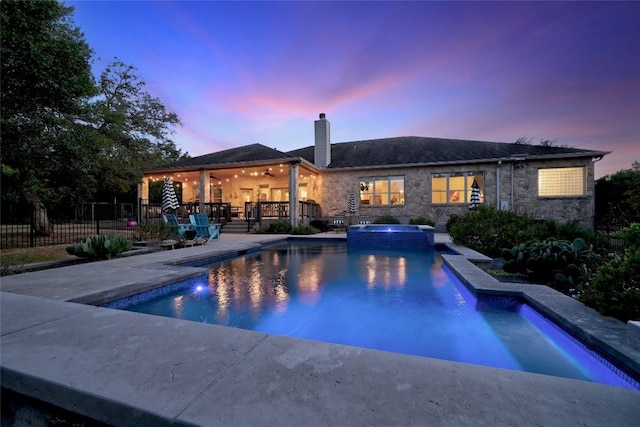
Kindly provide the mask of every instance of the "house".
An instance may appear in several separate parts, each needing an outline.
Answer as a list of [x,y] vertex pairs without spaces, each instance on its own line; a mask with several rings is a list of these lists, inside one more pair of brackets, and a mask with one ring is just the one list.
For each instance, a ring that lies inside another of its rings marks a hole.
[[500,209],[526,213],[541,219],[553,218],[561,222],[576,220],[591,228],[594,216],[594,163],[610,152],[570,148],[409,136],[337,143],[330,143],[330,124],[325,115],[321,114],[314,124],[315,145],[285,152],[254,144],[182,160],[160,166],[145,172],[140,191],[144,215],[153,215],[151,207],[160,203],[160,186],[165,176],[172,177],[184,210],[205,212],[227,221],[249,217],[259,221],[275,218],[287,218],[294,225],[322,216],[326,218],[346,210],[350,193],[357,195],[357,214],[375,218],[382,215],[391,215],[405,222],[417,217],[430,218],[442,227],[452,215],[461,215],[468,212],[472,183],[476,183],[480,190],[480,203]]

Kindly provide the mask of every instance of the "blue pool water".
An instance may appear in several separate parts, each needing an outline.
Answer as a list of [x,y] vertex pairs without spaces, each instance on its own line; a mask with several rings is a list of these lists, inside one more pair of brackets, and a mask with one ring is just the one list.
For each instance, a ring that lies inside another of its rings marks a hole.
[[598,382],[622,387],[635,388],[632,380],[627,381],[601,363],[601,357],[585,351],[578,343],[529,307],[515,303],[504,305],[478,301],[443,263],[438,251],[399,251],[349,248],[343,243],[288,242],[263,249],[261,252],[213,263],[205,279],[163,296],[125,307],[126,310],[235,327],[269,333],[415,355]]

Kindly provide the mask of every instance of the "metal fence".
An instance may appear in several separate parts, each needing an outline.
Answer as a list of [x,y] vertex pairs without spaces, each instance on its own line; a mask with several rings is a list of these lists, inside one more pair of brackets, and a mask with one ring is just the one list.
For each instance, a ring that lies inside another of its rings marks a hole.
[[[263,219],[285,219],[289,218],[289,202],[268,202],[245,202],[244,214],[246,218],[250,218],[259,222]],[[321,215],[321,206],[314,202],[300,201],[299,204],[299,219],[310,218],[319,218]]]
[[[201,213],[206,214],[212,223],[225,223],[231,221],[232,215],[232,208],[230,203],[224,203],[217,202],[213,203],[204,203],[204,210],[201,211],[199,203],[184,203],[179,205],[175,212],[177,217],[183,219],[188,219],[190,214]],[[146,200],[140,199],[140,220],[144,222],[157,222],[162,220],[162,207],[161,203],[150,203]]]
[[0,248],[6,249],[75,243],[97,234],[111,235],[118,234],[130,239],[135,239],[137,234],[137,228],[130,220],[137,217],[137,208],[135,203],[90,203],[77,206],[59,207],[48,211],[44,222],[42,216],[37,215],[37,211],[32,203],[25,202],[14,204],[3,204],[0,225]]
[[596,218],[595,223],[595,231],[604,236],[609,244],[611,249],[620,252],[624,250],[624,241],[618,236],[619,232],[627,226],[627,225],[620,220],[615,218]]

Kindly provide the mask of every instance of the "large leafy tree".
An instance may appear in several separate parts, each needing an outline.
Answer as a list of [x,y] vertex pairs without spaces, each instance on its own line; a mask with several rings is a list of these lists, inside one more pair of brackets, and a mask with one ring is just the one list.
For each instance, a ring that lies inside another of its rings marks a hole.
[[3,205],[25,198],[37,206],[37,232],[47,233],[49,228],[45,207],[58,203],[79,203],[98,198],[105,200],[133,191],[141,178],[142,170],[159,163],[177,159],[182,155],[171,139],[174,127],[180,123],[176,114],[167,111],[161,101],[144,90],[144,83],[136,74],[136,68],[116,60],[106,68],[97,83],[91,73],[91,50],[80,31],[71,20],[72,9],[52,0],[34,1],[0,1],[2,19],[0,52],[1,104],[1,135],[2,193]]
[[15,201],[21,197],[29,198],[39,209],[40,232],[46,233],[48,227],[42,204],[55,199],[57,192],[55,180],[59,171],[56,166],[65,163],[64,153],[60,152],[58,136],[67,130],[70,124],[83,114],[84,101],[95,94],[95,86],[90,67],[91,50],[84,40],[79,30],[69,20],[71,9],[52,1],[39,1],[33,2],[9,0],[1,2],[0,58],[1,96],[0,105],[2,184],[2,195],[4,202]]
[[610,223],[616,223],[621,226],[628,226],[635,222],[640,222],[640,162],[635,161],[630,169],[621,170],[613,174],[605,176],[597,180],[595,184],[595,200],[596,216],[598,220]]
[[101,194],[123,193],[131,189],[131,185],[140,181],[141,171],[159,163],[176,160],[182,155],[171,138],[175,126],[181,124],[177,114],[168,111],[159,99],[151,96],[145,89],[145,84],[136,73],[136,68],[116,59],[101,74],[98,87],[99,95],[92,103],[92,114],[91,125],[96,132],[101,149],[98,173],[103,179],[99,188]]

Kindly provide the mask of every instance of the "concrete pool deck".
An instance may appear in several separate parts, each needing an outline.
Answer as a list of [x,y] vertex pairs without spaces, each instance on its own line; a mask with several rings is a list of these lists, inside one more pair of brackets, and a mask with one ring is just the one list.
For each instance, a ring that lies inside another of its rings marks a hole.
[[[0,283],[1,380],[2,388],[111,425],[151,426],[164,425],[310,425],[414,425],[458,425],[631,426],[640,421],[640,392],[593,383],[311,341],[86,305],[99,304],[204,272],[201,268],[169,265],[176,261],[244,251],[287,236],[222,234],[220,240],[204,246],[146,254],[3,277]],[[445,256],[445,261],[472,289],[497,294],[505,290],[519,295],[550,316],[566,321],[576,333],[600,344],[635,368],[640,366],[640,353],[626,344],[626,325],[597,313],[545,286],[500,283],[470,262],[469,258],[482,261],[483,256],[459,247],[463,255]],[[346,234],[322,233],[314,238],[342,237]],[[448,242],[447,235],[436,234],[436,243]]]

